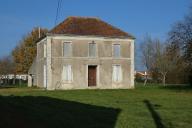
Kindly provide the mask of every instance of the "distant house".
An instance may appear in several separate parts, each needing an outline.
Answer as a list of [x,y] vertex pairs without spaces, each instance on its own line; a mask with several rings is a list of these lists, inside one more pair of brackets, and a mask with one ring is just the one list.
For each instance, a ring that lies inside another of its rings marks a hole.
[[135,77],[136,81],[140,81],[139,82],[143,81],[147,79],[148,80],[152,80],[152,73],[151,72],[143,71],[135,71]]
[[135,38],[131,35],[97,18],[81,17],[68,17],[65,21],[61,23],[50,31],[46,36],[37,42],[37,57],[34,62],[29,72],[29,86],[33,84],[39,87],[45,88],[49,90],[60,89],[90,89],[94,88],[105,89],[109,89],[122,88],[120,89],[134,88],[134,40]]
[[25,83],[26,84],[27,83],[28,75],[29,74],[8,74],[6,75],[0,75],[0,85],[10,85],[8,86],[12,85]]

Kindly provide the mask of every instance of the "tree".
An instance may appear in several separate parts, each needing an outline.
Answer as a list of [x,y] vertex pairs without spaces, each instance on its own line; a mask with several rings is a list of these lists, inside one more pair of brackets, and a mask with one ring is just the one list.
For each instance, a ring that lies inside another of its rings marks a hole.
[[[187,16],[186,15],[182,21],[178,22],[174,25],[169,33],[169,38],[168,40],[171,46],[173,47],[177,47],[179,50],[179,57],[185,62],[182,64],[187,66],[182,70],[186,70],[187,67],[187,70],[190,78],[191,77],[192,75],[192,9],[191,7],[189,13]],[[191,78],[188,79],[191,80],[192,78]],[[191,83],[192,85],[192,80]],[[174,50],[173,51],[174,53]]]
[[[2,80],[2,77],[10,74],[13,74],[14,72],[14,64],[12,60],[11,56],[6,56],[0,59],[0,75],[1,77],[0,77]],[[5,81],[5,84],[7,84],[7,80],[8,80],[10,79],[5,79],[4,83]],[[0,81],[3,82],[1,80]]]
[[9,56],[7,56],[0,59],[0,75],[3,75],[12,74],[14,70],[14,65],[11,57]]
[[173,59],[167,51],[165,43],[156,42],[156,48],[155,52],[156,50],[155,57],[155,65],[154,63],[156,71],[160,74],[161,77],[159,78],[161,79],[164,86],[165,86],[166,82],[167,73],[168,73],[174,70],[176,67],[178,60],[175,56]]
[[26,35],[15,48],[12,53],[14,62],[15,64],[15,72],[19,74],[23,73],[27,73],[29,69],[32,64],[33,61],[36,56],[36,42],[39,38],[44,37],[48,30],[46,29],[40,28],[34,28],[31,32]]
[[[153,39],[149,36],[146,36],[144,39],[143,43],[141,45],[142,58],[143,64],[144,64],[146,68],[148,73],[150,73],[148,72],[155,73],[157,77],[158,75],[158,80],[160,79],[165,86],[166,80],[167,73],[174,70],[176,66],[178,60],[176,57],[172,58],[169,53],[168,51],[167,53],[167,48],[166,43],[161,42],[159,39]],[[148,78],[147,74],[145,79],[144,86],[146,83]]]
[[[148,74],[154,67],[154,51],[155,53],[154,48],[154,40],[148,35],[146,36],[145,36],[143,41],[142,42],[140,47],[141,51],[142,58],[142,62],[144,65],[147,71]],[[146,85],[148,78],[147,74],[145,77],[144,86]]]

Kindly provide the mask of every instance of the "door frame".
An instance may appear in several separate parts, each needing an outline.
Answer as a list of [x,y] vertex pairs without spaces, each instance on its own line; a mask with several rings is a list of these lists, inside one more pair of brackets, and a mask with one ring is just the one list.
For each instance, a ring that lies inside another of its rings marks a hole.
[[[99,73],[100,66],[96,64],[89,64],[87,65],[86,66],[86,79],[87,87],[89,88],[93,88],[98,87],[100,81],[99,78],[100,74],[99,76],[100,72]],[[88,67],[91,66],[96,66],[96,86],[88,86]]]

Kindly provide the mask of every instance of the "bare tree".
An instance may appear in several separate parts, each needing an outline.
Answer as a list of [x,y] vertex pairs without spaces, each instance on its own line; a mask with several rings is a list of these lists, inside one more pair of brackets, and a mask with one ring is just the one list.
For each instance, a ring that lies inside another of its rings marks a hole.
[[[145,36],[143,41],[142,41],[140,49],[141,49],[142,58],[140,59],[142,59],[142,63],[143,63],[146,69],[147,73],[147,74],[153,69],[154,65],[154,51],[155,53],[154,48],[154,40],[148,35],[146,36]],[[148,79],[148,75],[145,75],[144,87],[146,84]]]
[[[142,61],[146,68],[148,73],[151,72],[155,72],[160,75],[158,75],[160,80],[162,81],[163,85],[165,85],[166,81],[166,79],[167,73],[174,70],[176,66],[178,60],[177,57],[174,57],[170,56],[169,52],[167,52],[167,47],[166,43],[162,42],[158,39],[153,39],[149,36],[146,36],[144,39],[143,43],[141,44],[142,60]],[[145,86],[149,77],[146,75],[144,83]]]
[[166,85],[166,79],[167,73],[174,70],[177,66],[178,58],[174,57],[174,58],[168,54],[165,43],[157,42],[156,42],[155,46],[156,44],[155,51],[156,51],[155,56],[155,67],[156,71],[160,74],[161,77],[159,78],[161,79],[164,86]]
[[[4,76],[9,75],[7,74],[12,74],[14,70],[14,64],[11,57],[9,56],[7,56],[0,59],[0,73],[1,77]],[[6,79],[5,84],[6,84],[8,79]]]

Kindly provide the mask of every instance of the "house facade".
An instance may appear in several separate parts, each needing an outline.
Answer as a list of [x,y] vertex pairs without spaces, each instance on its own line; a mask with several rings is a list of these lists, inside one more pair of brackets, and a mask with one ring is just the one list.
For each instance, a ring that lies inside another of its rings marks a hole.
[[29,86],[33,84],[38,86],[49,90],[62,89],[105,89],[112,89],[119,88],[123,89],[134,88],[134,37],[129,34],[118,29],[97,18],[77,17],[69,17],[63,22],[54,28],[43,38],[37,42],[37,56],[29,72]]

